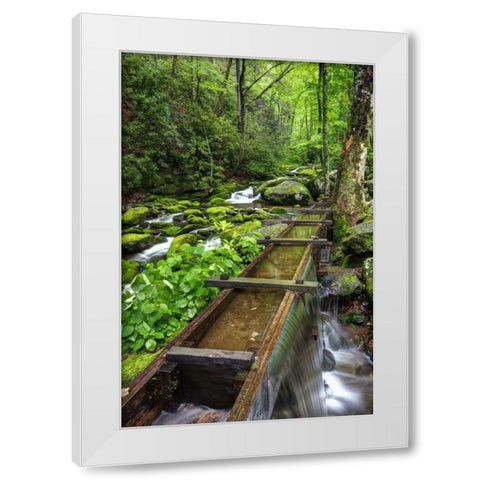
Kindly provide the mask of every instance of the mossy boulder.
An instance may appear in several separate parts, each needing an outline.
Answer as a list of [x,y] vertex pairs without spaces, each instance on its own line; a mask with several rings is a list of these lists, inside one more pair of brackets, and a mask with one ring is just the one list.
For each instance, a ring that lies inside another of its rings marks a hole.
[[165,235],[170,237],[174,236],[180,232],[182,228],[183,227],[172,225],[171,224],[168,226],[161,229],[163,230],[161,230]]
[[209,224],[209,221],[200,216],[192,215],[188,215],[187,218],[188,223],[196,225],[205,225]]
[[149,211],[148,207],[140,206],[139,207],[135,207],[128,210],[122,215],[122,224],[131,226],[136,225],[142,222],[146,217]]
[[184,212],[183,212],[185,216],[194,215],[198,216],[202,216],[202,211],[198,209],[193,208],[189,208],[189,209],[184,210]]
[[138,272],[139,263],[136,263],[138,262],[132,260],[128,261],[122,259],[121,263],[122,279],[122,284],[130,283],[136,275]]
[[169,206],[164,206],[164,208],[167,212],[172,213],[181,213],[182,209],[179,205],[173,205]]
[[365,314],[363,311],[359,310],[350,310],[350,311],[346,313],[339,316],[340,321],[344,323],[354,324],[359,325],[361,325],[365,323],[367,319]]
[[143,250],[148,248],[154,244],[155,242],[153,235],[149,234],[140,234],[131,233],[122,235],[122,249],[126,252],[131,253],[135,253]]
[[302,183],[289,180],[287,180],[279,184],[268,188],[262,192],[262,197],[267,201],[275,205],[289,205],[298,204],[304,206],[314,201],[309,191]]
[[198,244],[198,238],[195,234],[187,233],[188,234],[183,234],[176,237],[175,237],[170,246],[167,254],[170,254],[176,252],[182,245],[187,244],[194,246]]
[[178,205],[179,207],[184,209],[189,208],[193,206],[192,202],[188,200],[180,200],[178,203]]
[[[317,198],[323,193],[324,189],[324,182],[320,175],[321,175],[321,172],[315,172],[312,170],[306,170],[301,172],[297,178],[299,182],[301,182],[309,191],[313,198]],[[312,172],[307,174],[304,172]]]
[[323,285],[329,289],[331,295],[342,297],[351,295],[355,293],[360,293],[363,288],[363,284],[359,279],[354,269],[344,268],[329,266],[327,269],[326,274],[322,277],[321,282]]
[[229,205],[229,201],[228,203],[225,199],[217,197],[214,197],[209,200],[209,204],[212,206],[225,206]]
[[275,206],[277,207],[272,207],[269,212],[275,215],[281,215],[289,213],[286,211],[288,210],[283,207]]
[[212,217],[229,215],[233,215],[236,213],[235,212],[234,208],[225,206],[218,206],[214,207],[211,207],[207,208],[206,212],[208,216]]
[[291,180],[291,177],[287,177],[283,176],[285,177],[280,177],[266,181],[259,185],[254,187],[254,193],[255,195],[262,194],[267,189],[275,186],[287,180]]
[[368,258],[363,262],[362,271],[362,275],[365,283],[365,287],[366,293],[371,302],[373,299],[373,258]]
[[358,224],[355,226],[347,230],[342,246],[343,252],[347,254],[351,253],[356,254],[360,254],[369,252],[373,252],[373,221]]

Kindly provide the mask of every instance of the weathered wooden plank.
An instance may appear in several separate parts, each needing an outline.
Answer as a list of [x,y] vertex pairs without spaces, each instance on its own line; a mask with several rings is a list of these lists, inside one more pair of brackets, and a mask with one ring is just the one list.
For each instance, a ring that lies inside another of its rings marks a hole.
[[248,369],[252,363],[254,358],[254,353],[247,351],[237,351],[210,349],[182,347],[173,346],[169,350],[166,357],[168,361],[174,362],[181,365],[219,366],[217,365],[239,367]]
[[315,214],[320,214],[318,215],[329,213],[333,213],[333,210],[329,209],[308,209],[300,208],[302,209],[297,209],[296,208],[295,213]]
[[266,237],[262,239],[257,239],[257,244],[265,244],[288,245],[294,246],[303,245],[308,245],[310,244],[324,246],[329,245],[330,241],[329,243],[326,238],[306,238],[302,239],[290,238],[268,238]]
[[322,219],[318,220],[306,220],[299,219],[295,220],[285,220],[281,222],[286,224],[302,226],[317,225],[332,225],[333,221],[331,220],[326,220]]
[[292,291],[300,293],[316,293],[319,287],[318,282],[305,281],[301,280],[285,280],[261,278],[253,278],[239,277],[222,279],[220,276],[208,278],[205,283],[208,286],[223,288],[251,288],[283,290]]

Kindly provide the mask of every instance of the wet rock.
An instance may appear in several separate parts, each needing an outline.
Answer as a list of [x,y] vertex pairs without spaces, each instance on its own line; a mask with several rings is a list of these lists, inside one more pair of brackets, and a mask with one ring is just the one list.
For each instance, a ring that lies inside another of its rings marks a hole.
[[321,279],[321,283],[330,290],[330,294],[337,296],[348,296],[361,291],[363,287],[363,285],[359,279],[354,269],[344,268],[329,266]]
[[356,254],[360,254],[369,252],[373,252],[373,221],[358,224],[347,231],[342,247],[343,252],[347,254],[351,253]]

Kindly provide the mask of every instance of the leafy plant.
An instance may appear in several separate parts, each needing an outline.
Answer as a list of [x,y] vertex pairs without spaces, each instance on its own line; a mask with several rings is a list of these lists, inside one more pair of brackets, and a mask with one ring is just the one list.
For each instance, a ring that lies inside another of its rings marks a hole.
[[206,278],[224,273],[235,275],[241,271],[245,261],[236,251],[228,246],[216,249],[206,250],[203,244],[195,246],[184,244],[179,250],[155,264],[147,264],[146,269],[133,279],[130,290],[124,291],[122,301],[122,353],[135,352],[146,350],[152,352],[159,346],[164,344],[173,338],[212,300],[218,295],[219,289],[204,286]]

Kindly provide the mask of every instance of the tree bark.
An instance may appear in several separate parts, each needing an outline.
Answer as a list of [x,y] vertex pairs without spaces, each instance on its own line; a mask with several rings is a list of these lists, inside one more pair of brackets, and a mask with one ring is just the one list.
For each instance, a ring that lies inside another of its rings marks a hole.
[[322,166],[324,177],[324,187],[325,195],[329,196],[330,192],[329,181],[329,164],[328,141],[328,78],[327,65],[322,62],[319,66],[319,75],[322,79],[323,90],[322,101],[322,135],[323,145]]
[[333,200],[335,214],[334,218],[335,224],[335,239],[338,242],[342,240],[348,227],[355,225],[366,210],[365,193],[365,181],[364,176],[368,145],[371,135],[373,120],[372,100],[373,88],[373,67],[366,65],[356,65],[354,69],[354,94],[350,114],[347,138],[344,145],[339,165]]
[[223,83],[223,87],[221,91],[220,92],[219,96],[215,110],[216,115],[219,116],[221,112],[224,97],[225,93],[228,83],[231,67],[233,62],[233,58],[228,58],[227,61]]

